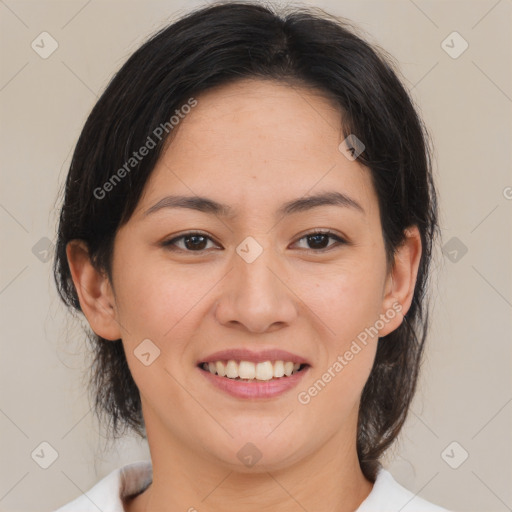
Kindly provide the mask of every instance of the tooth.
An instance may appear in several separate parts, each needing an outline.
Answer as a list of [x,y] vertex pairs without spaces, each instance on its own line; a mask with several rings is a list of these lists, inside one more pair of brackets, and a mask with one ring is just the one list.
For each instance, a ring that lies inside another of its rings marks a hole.
[[290,376],[292,374],[293,368],[293,364],[295,363],[289,361],[284,363],[284,372],[286,376]]
[[241,361],[238,368],[238,374],[241,379],[254,379],[256,375],[256,368],[254,363],[247,361]]
[[268,380],[272,379],[273,375],[273,367],[271,362],[270,361],[266,361],[264,362],[258,363],[256,366],[256,379],[261,380]]
[[215,363],[216,369],[216,371],[219,376],[224,377],[226,374],[225,366],[223,362],[222,361],[218,361]]
[[237,362],[233,360],[229,360],[227,363],[226,368],[226,375],[228,378],[232,378],[234,379],[239,376],[238,371],[238,366]]
[[284,375],[284,362],[280,360],[278,362],[277,360],[274,364],[273,376],[277,378],[285,376]]
[[203,369],[213,374],[217,374],[222,377],[227,377],[232,379],[255,380],[267,381],[273,378],[279,378],[285,376],[289,376],[296,373],[302,364],[288,361],[279,360],[274,362],[267,361],[256,364],[250,361],[242,361],[231,360],[227,361],[215,361],[202,364]]

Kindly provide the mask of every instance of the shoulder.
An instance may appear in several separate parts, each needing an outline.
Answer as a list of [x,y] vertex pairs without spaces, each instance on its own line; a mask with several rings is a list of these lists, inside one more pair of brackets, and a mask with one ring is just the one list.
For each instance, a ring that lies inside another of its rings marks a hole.
[[72,501],[53,512],[96,512],[99,510],[103,510],[111,512],[124,512],[123,503],[122,504],[123,497],[141,492],[152,482],[152,466],[150,461],[138,461],[118,468],[111,472],[86,492],[82,494]]
[[378,472],[377,477],[372,490],[365,500],[361,503],[356,512],[451,512],[440,506],[434,504],[418,496],[399,484],[385,468],[381,467]]

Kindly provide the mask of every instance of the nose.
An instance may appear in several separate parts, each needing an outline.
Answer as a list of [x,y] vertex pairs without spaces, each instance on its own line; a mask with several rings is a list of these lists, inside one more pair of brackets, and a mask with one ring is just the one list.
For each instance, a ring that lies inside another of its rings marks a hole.
[[217,301],[215,313],[217,319],[221,324],[257,333],[271,332],[291,324],[297,316],[299,300],[290,287],[290,276],[286,274],[285,266],[279,260],[275,252],[267,247],[256,259],[250,263],[235,252],[233,256],[233,265],[231,270],[223,281],[221,294]]

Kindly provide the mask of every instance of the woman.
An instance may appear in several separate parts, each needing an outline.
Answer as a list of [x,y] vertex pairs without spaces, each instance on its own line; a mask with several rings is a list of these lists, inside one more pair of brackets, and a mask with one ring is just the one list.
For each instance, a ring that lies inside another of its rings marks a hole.
[[109,420],[114,436],[129,428],[147,438],[152,462],[141,461],[119,468],[59,511],[207,511],[315,510],[343,512],[445,510],[418,497],[398,484],[379,461],[400,432],[414,394],[427,330],[426,285],[433,241],[438,232],[436,199],[426,132],[410,99],[388,61],[343,22],[317,9],[297,9],[279,14],[269,8],[244,2],[219,4],[196,10],[159,32],[132,55],[115,76],[89,116],[76,147],[68,175],[59,226],[54,272],[61,299],[88,318],[96,353],[91,383],[97,412]]

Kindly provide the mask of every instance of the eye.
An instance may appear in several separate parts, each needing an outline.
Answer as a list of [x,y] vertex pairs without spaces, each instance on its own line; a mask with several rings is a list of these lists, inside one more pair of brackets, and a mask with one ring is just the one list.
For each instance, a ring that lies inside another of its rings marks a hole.
[[[213,241],[211,237],[201,232],[189,232],[166,241],[162,242],[162,246],[172,250],[181,250],[185,252],[203,252],[207,247],[208,241]],[[305,240],[308,244],[313,246],[305,249],[315,252],[321,252],[327,250],[334,245],[347,244],[346,240],[329,230],[323,230],[321,231],[315,231],[301,237],[296,243]],[[325,243],[333,239],[335,243],[326,246]],[[182,242],[184,243],[180,248],[177,244]]]
[[[204,251],[208,240],[212,240],[211,238],[203,233],[199,232],[189,232],[162,243],[162,247],[163,246],[172,250],[183,250],[186,252],[199,252]],[[178,247],[177,244],[179,241],[183,241],[185,247]]]
[[[333,232],[329,230],[318,231],[312,232],[300,238],[298,242],[302,240],[307,240],[305,241],[314,247],[312,248],[306,248],[306,250],[312,250],[315,252],[321,252],[327,250],[334,245],[339,245],[348,243],[344,239],[337,235]],[[330,245],[326,247],[325,244],[329,239],[335,240],[335,243]]]

